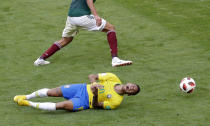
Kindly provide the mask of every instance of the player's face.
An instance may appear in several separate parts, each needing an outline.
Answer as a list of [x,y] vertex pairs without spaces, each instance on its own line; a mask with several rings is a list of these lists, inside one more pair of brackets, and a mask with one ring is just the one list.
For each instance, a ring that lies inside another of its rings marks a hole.
[[131,83],[127,83],[124,87],[125,92],[128,94],[132,94],[138,91],[138,89],[137,85]]

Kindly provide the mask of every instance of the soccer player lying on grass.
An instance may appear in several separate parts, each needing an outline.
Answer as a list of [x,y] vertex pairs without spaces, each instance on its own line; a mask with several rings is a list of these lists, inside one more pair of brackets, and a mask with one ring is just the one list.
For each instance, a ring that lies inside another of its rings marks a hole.
[[79,29],[84,29],[90,31],[98,31],[105,32],[107,35],[107,39],[110,47],[112,58],[112,65],[113,67],[120,66],[128,65],[132,64],[132,61],[128,61],[119,59],[118,56],[117,39],[114,26],[102,18],[98,15],[94,5],[95,0],[72,0],[71,6],[69,10],[68,16],[66,21],[66,25],[63,31],[62,35],[62,39],[58,41],[51,45],[51,47],[46,50],[34,63],[35,66],[46,65],[50,63],[50,62],[45,60],[48,58],[56,52],[67,45],[72,42],[72,41],[75,35],[76,36],[79,31]]
[[[72,111],[77,111],[92,108],[113,109],[117,108],[121,103],[123,99],[123,95],[127,94],[128,95],[135,95],[140,92],[140,88],[138,85],[130,83],[123,85],[117,76],[111,73],[101,73],[99,74],[91,74],[89,75],[89,79],[92,84],[90,85],[85,84],[87,83],[79,84],[74,84],[66,85],[59,87],[51,89],[47,89],[45,88],[34,92],[28,95],[18,95],[14,97],[14,101],[18,103],[18,105],[23,106],[30,106],[38,109],[47,110],[52,110],[50,111],[62,109]],[[61,102],[55,103],[49,102],[45,102],[41,103],[29,101],[27,100],[37,97],[63,97],[68,100]]]

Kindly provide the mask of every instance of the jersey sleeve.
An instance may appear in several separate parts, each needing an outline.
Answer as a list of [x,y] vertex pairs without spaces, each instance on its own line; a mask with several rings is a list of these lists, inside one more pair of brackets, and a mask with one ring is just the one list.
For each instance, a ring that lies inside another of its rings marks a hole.
[[121,83],[121,82],[117,76],[115,74],[111,73],[99,73],[98,76],[99,81],[113,81]]

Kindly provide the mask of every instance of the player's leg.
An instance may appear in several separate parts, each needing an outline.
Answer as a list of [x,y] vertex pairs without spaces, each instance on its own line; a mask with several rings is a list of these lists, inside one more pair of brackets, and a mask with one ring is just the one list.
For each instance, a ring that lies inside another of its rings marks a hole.
[[31,106],[31,107],[43,110],[53,111],[58,110],[66,110],[73,111],[73,104],[71,100],[60,102],[56,103],[50,102],[34,102],[26,100],[19,100],[18,103],[18,105],[23,106]]
[[38,102],[34,102],[27,100],[29,99],[37,97],[62,97],[63,95],[60,87],[56,87],[58,88],[48,89],[47,88],[41,89],[32,93],[28,95],[23,95],[15,96],[14,101],[18,103],[18,105],[23,106],[29,106],[39,109],[53,111],[57,109],[71,109],[71,107],[73,111],[73,107],[70,106],[73,106],[71,102],[67,101],[55,103],[51,102],[44,102],[42,103]]
[[107,39],[109,44],[112,57],[118,57],[118,53],[117,55],[118,51],[117,46],[117,39],[116,35],[115,28],[113,25],[108,22],[106,22],[106,24],[103,30],[102,31],[106,33],[107,33]]
[[110,48],[112,56],[112,66],[114,67],[118,66],[131,65],[132,63],[132,61],[128,61],[119,59],[118,57],[118,53],[117,40],[115,29],[115,27],[111,24],[108,22],[106,22],[106,24],[102,31],[106,33],[107,33],[107,38]]
[[[86,88],[86,84],[75,84],[71,85],[64,85],[60,87],[48,90],[49,91],[42,92],[46,95],[44,96],[58,97],[62,96],[67,99],[71,99],[69,101],[59,102],[58,103],[46,102],[42,103],[29,101],[24,99],[18,99],[18,105],[23,106],[29,106],[40,109],[45,110],[54,110],[63,109],[73,111],[71,110],[76,111],[86,109],[90,108],[89,107],[89,100],[88,93]],[[34,93],[35,95],[37,91],[30,94],[35,98]],[[39,91],[38,89],[38,95],[39,93],[40,89]]]
[[58,41],[51,45],[51,47],[46,50],[34,63],[35,66],[46,65],[50,63],[50,62],[45,60],[48,58],[58,51],[62,48],[70,43],[73,39],[73,37],[63,37],[62,39]]
[[[40,59],[46,60],[48,58],[58,51],[62,48],[67,45],[71,42],[72,42],[73,38],[74,37],[63,37],[61,40],[57,41],[53,44],[52,43],[51,47],[46,50],[39,58]],[[37,63],[34,64],[37,65]]]
[[47,50],[41,55],[40,59],[44,59],[45,60],[46,59],[52,55],[56,52],[70,43],[73,39],[73,37],[63,37],[62,39],[56,42]]
[[77,25],[81,26],[83,30],[84,29],[85,29],[89,31],[102,31],[107,33],[107,39],[110,47],[112,58],[112,65],[113,67],[117,66],[121,66],[128,65],[132,64],[132,61],[128,61],[122,60],[117,57],[118,56],[117,52],[118,54],[117,45],[117,39],[114,26],[110,24],[110,23],[103,19],[102,18],[102,22],[100,26],[97,26],[96,24],[96,20],[95,20],[93,15],[87,15],[89,16],[84,16],[80,17],[80,19],[77,23]]
[[56,103],[56,110],[66,110],[73,111],[73,102],[70,100],[65,101]]
[[55,53],[59,50],[67,45],[72,42],[73,38],[77,33],[78,31],[77,27],[70,22],[70,17],[68,17],[66,23],[66,25],[63,31],[62,35],[62,39],[58,41],[51,45],[51,47],[46,50],[34,63],[35,66],[45,65],[51,63],[48,61],[46,61],[46,59],[53,55]]
[[41,102],[43,103],[39,102],[33,102],[28,100],[24,100],[20,99],[19,101],[18,99],[18,105],[23,106],[31,106],[31,107],[43,110],[47,110],[52,111],[56,110],[56,103],[50,102]]
[[62,90],[61,92],[61,87],[56,87],[58,88],[53,88],[47,91],[47,96],[52,97],[63,97]]
[[90,16],[85,16],[81,17],[81,19],[79,23],[82,28],[90,31],[102,31],[107,33],[107,39],[110,47],[112,58],[112,65],[113,67],[117,66],[121,66],[128,65],[132,64],[132,61],[128,61],[119,59],[118,56],[117,43],[117,39],[115,29],[113,25],[112,25],[108,22],[103,19],[102,18],[102,22],[100,26],[97,26],[96,24],[96,20],[95,20],[93,15],[88,15]]
[[67,101],[60,102],[56,103],[56,110],[62,109],[64,110],[75,111],[79,111],[87,109],[89,109],[89,104],[88,100],[89,102],[88,98],[87,98],[83,96],[79,97],[81,98],[73,98]]
[[60,87],[58,87],[56,88],[51,89],[45,88],[41,89],[34,92],[30,94],[26,95],[18,95],[14,97],[14,101],[17,102],[19,101],[17,100],[26,100],[38,97],[61,97],[63,96],[61,91]]

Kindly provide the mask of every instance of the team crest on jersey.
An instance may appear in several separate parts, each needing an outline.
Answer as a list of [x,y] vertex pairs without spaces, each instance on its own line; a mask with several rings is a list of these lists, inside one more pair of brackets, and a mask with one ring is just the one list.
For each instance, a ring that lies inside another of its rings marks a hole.
[[64,88],[69,88],[71,86],[69,85],[65,85]]
[[108,94],[107,97],[108,98],[110,99],[112,96],[111,94]]

